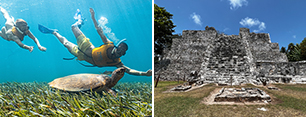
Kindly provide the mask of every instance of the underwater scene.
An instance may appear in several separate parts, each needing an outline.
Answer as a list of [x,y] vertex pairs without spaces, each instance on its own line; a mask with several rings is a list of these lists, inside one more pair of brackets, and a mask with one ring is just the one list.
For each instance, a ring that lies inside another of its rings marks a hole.
[[0,116],[152,116],[152,18],[152,0],[37,0],[0,0],[0,27],[1,25],[0,38],[1,55],[0,62]]

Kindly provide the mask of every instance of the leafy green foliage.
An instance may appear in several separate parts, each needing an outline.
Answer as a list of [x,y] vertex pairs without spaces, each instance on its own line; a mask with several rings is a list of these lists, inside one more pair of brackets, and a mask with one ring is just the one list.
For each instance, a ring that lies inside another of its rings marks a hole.
[[297,61],[306,60],[306,59],[303,59],[302,56],[302,49],[300,45],[300,44],[293,45],[295,44],[291,43],[288,45],[288,49],[286,51],[285,47],[282,47],[280,51],[281,52],[286,54],[289,61],[292,62]]
[[159,55],[163,54],[163,50],[166,48],[167,48],[171,47],[172,41],[172,34],[174,31],[174,29],[173,29],[175,26],[171,20],[173,15],[171,13],[167,12],[165,8],[161,7],[157,6],[159,5],[154,4],[154,55],[155,57]]
[[299,53],[300,49],[298,46],[296,46],[292,43],[291,42],[288,46],[287,55],[289,61],[300,61],[300,51]]
[[306,60],[306,38],[304,38],[302,42],[299,44],[293,45],[295,44],[291,43],[288,46],[288,48],[287,51],[285,47],[283,47],[281,48],[280,52],[285,53],[287,56],[289,61],[299,61]]
[[286,53],[286,48],[284,47],[282,47],[280,51],[282,53]]
[[302,60],[306,60],[306,38],[304,38],[302,42],[300,44],[301,54],[301,58]]

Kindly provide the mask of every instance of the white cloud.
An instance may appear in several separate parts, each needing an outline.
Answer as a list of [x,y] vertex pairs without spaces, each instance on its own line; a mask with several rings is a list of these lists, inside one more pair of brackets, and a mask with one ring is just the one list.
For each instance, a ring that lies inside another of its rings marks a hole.
[[193,19],[195,23],[201,26],[202,26],[201,17],[201,16],[195,13],[194,13],[190,15],[192,19]]
[[231,30],[229,28],[225,28],[224,27],[223,32],[227,32],[225,31]]
[[243,6],[243,5],[247,6],[248,5],[248,1],[246,0],[229,0],[231,6],[230,9],[233,10],[238,9],[238,8]]
[[242,26],[246,26],[250,28],[254,26],[258,26],[258,29],[256,30],[253,31],[256,32],[256,33],[262,31],[266,29],[265,23],[264,22],[260,22],[258,19],[254,19],[247,17],[243,19],[239,22]]
[[255,25],[259,25],[260,23],[261,22],[257,19],[254,19],[247,17],[246,18],[241,20],[239,23],[244,26],[248,26],[251,27]]
[[260,31],[261,30],[263,30],[267,27],[265,27],[265,23],[263,22],[261,22],[259,26]]
[[291,36],[295,39],[296,37],[296,35]]

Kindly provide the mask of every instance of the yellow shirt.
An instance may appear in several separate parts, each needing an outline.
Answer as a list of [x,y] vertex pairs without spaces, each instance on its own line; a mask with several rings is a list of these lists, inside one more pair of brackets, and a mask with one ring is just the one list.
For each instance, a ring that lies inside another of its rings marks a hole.
[[[25,34],[21,34],[16,28],[15,25],[12,29],[12,33],[18,37],[21,41],[23,41]],[[27,33],[27,32],[26,31],[26,33]]]
[[99,47],[93,49],[92,52],[92,56],[93,60],[96,65],[96,66],[100,67],[107,66],[113,66],[117,65],[122,62],[121,61],[120,58],[112,59],[110,59],[107,55],[107,49],[111,48],[115,47],[114,46],[113,42],[110,42],[106,43]]

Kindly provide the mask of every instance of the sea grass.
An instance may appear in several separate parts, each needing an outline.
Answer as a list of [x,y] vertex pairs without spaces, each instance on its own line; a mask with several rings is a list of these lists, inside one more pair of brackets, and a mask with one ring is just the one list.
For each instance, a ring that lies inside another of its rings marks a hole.
[[117,93],[116,97],[106,92],[97,92],[91,91],[87,92],[71,93],[66,92],[52,89],[46,82],[31,82],[27,83],[11,82],[6,82],[4,83],[0,83],[0,116],[145,116],[152,115],[152,92],[151,83],[135,82],[137,83],[119,83],[113,88]]

